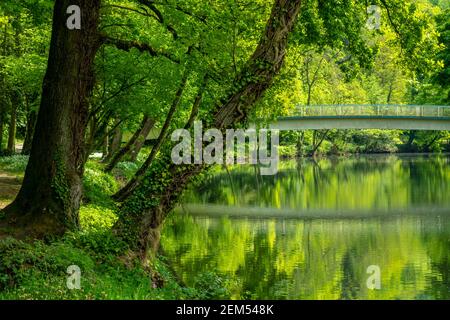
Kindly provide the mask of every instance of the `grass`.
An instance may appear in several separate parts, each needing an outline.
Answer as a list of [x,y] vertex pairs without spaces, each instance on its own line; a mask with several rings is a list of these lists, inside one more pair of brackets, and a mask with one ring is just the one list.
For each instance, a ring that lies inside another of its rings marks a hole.
[[21,176],[23,176],[23,174],[26,168],[26,166],[28,162],[28,156],[20,155],[11,155],[13,156],[8,156],[0,157],[0,170],[7,172],[11,174],[15,174]]
[[[109,197],[120,187],[114,176],[101,172],[102,165],[91,159],[87,164],[84,179],[85,198],[80,211],[81,231],[67,233],[64,237],[54,240],[26,242],[10,238],[0,240],[0,299],[126,299],[176,299],[227,298],[226,289],[222,288],[220,279],[213,279],[215,275],[209,274],[200,277],[193,288],[184,287],[178,283],[170,268],[166,263],[164,257],[159,256],[153,263],[151,274],[138,263],[131,266],[122,259],[126,246],[113,236],[110,229],[116,220],[117,205]],[[21,175],[26,166],[27,158],[22,156],[0,157],[0,170],[4,173]],[[74,265],[80,268],[80,289],[69,289],[67,285],[69,277],[68,268]],[[121,164],[118,169],[129,175],[135,168],[128,164]],[[10,202],[15,195],[11,195]]]

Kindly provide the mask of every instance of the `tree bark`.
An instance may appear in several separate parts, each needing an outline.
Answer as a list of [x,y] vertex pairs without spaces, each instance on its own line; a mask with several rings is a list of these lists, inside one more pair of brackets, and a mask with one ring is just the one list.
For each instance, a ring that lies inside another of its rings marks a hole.
[[[78,211],[82,194],[82,184],[81,179],[84,167],[84,144],[85,132],[88,116],[88,98],[92,92],[94,81],[93,61],[101,42],[97,32],[101,0],[56,0],[53,15],[52,35],[47,70],[44,78],[42,96],[29,160],[21,189],[14,202],[4,209],[7,223],[28,236],[39,237],[50,235],[59,235],[70,229],[77,229],[79,225]],[[81,30],[69,30],[66,25],[66,21],[69,16],[66,12],[69,5],[78,5],[81,9]]]
[[[148,179],[144,179],[137,189],[123,205],[120,211],[119,218],[114,228],[117,235],[129,245],[131,252],[130,256],[139,257],[144,264],[148,261],[148,253],[154,254],[158,247],[160,235],[161,226],[168,213],[172,210],[180,195],[190,180],[205,169],[206,165],[175,165],[171,163],[170,146],[162,155],[160,161],[151,168]],[[275,0],[271,15],[257,48],[245,67],[235,81],[239,88],[228,96],[225,103],[219,105],[212,120],[207,121],[206,125],[223,130],[246,119],[247,112],[271,85],[275,77],[279,72],[283,63],[289,36],[300,11],[302,0]]]

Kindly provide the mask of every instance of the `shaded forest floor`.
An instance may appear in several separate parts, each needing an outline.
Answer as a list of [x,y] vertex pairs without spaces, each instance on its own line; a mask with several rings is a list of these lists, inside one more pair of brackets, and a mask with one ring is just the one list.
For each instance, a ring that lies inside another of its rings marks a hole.
[[0,209],[2,209],[8,204],[12,201],[17,194],[20,188],[21,184],[21,179],[16,176],[11,175],[6,173],[0,172]]
[[[103,173],[101,163],[91,160],[87,163],[84,181],[85,195],[84,202],[80,210],[81,231],[67,233],[62,239],[30,240],[23,241],[8,237],[4,231],[0,241],[0,299],[196,299],[204,296],[206,290],[211,297],[215,297],[214,292],[223,292],[222,288],[188,288],[181,286],[162,256],[155,260],[151,272],[142,269],[139,263],[132,265],[127,264],[120,258],[126,251],[125,245],[111,234],[111,228],[116,220],[116,205],[109,196],[119,189],[119,181],[133,173],[136,165],[129,163],[120,164],[114,176]],[[19,156],[0,158],[0,206],[3,207],[13,200],[19,189],[27,161],[27,157]],[[67,285],[68,278],[67,267],[77,265],[81,271],[81,289],[69,289]]]

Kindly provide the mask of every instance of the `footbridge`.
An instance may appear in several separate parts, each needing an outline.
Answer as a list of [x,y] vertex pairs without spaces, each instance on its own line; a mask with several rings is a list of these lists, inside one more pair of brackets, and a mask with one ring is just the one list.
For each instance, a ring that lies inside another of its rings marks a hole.
[[349,104],[345,105],[321,105],[297,106],[294,110],[291,115],[279,118],[271,124],[270,129],[286,130],[329,129],[388,129],[411,130],[450,130],[450,106],[422,105],[368,105]]

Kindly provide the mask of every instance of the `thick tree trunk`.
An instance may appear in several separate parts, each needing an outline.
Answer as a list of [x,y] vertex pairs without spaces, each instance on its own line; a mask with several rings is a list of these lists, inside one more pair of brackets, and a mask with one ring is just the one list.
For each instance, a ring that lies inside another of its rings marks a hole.
[[[162,155],[157,165],[153,166],[148,178],[143,180],[137,189],[121,208],[119,219],[115,226],[115,231],[118,236],[128,243],[133,253],[145,263],[149,252],[155,252],[158,246],[161,226],[168,213],[172,210],[180,195],[190,180],[206,168],[202,165],[174,165],[171,161],[169,146]],[[205,125],[223,130],[245,119],[247,112],[271,85],[275,76],[279,73],[283,63],[289,36],[299,13],[302,0],[275,0],[271,16],[268,22],[264,33],[256,50],[235,82],[239,88],[228,96],[227,102],[219,107],[212,121]]]
[[[44,79],[42,96],[28,165],[25,174],[22,187],[14,202],[4,209],[8,223],[29,236],[40,237],[52,234],[59,235],[70,229],[76,229],[79,225],[78,211],[82,194],[81,178],[84,167],[84,141],[86,125],[88,117],[88,101],[94,82],[93,60],[101,43],[97,31],[101,0],[56,0],[54,8],[51,44],[46,74]],[[66,25],[66,21],[69,16],[66,12],[69,5],[78,5],[81,9],[81,30],[69,30]]]

